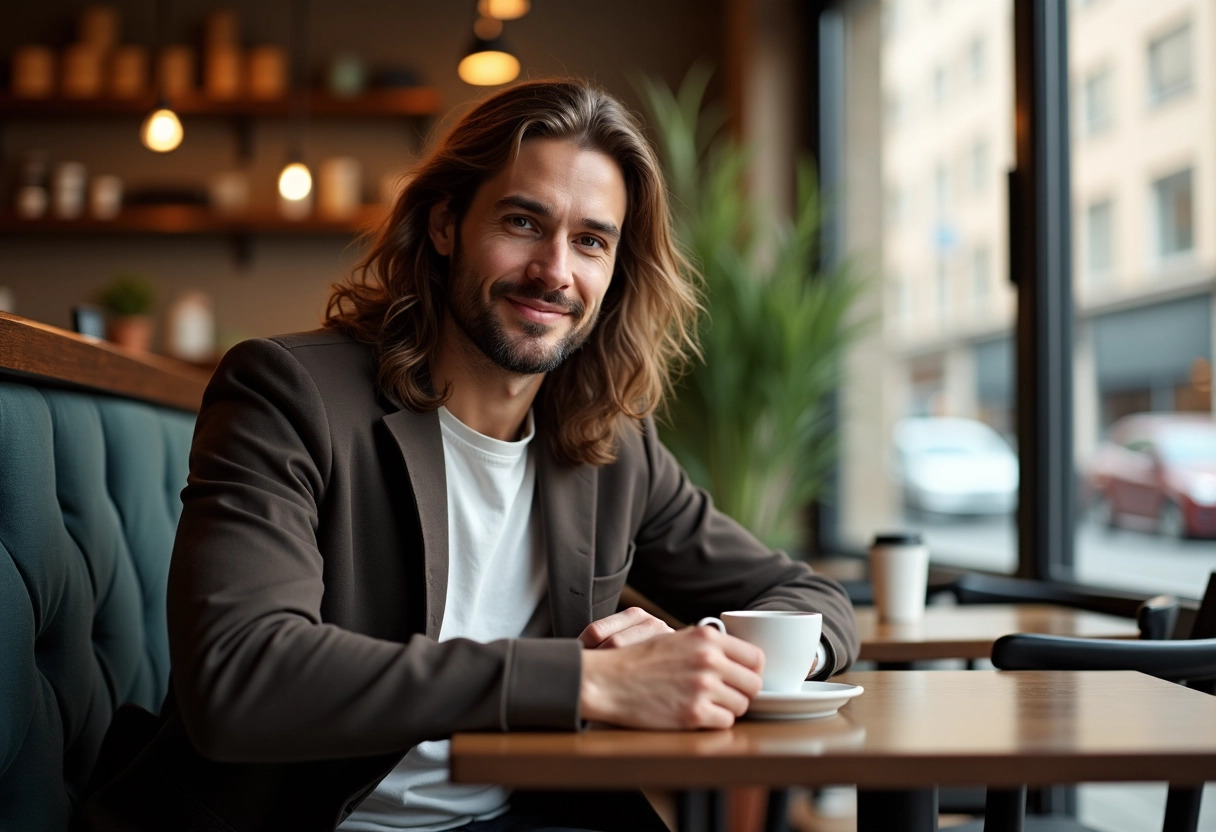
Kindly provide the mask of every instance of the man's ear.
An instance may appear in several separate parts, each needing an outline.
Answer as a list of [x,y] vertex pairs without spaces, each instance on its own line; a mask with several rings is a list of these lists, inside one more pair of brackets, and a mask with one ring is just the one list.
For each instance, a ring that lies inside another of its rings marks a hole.
[[456,232],[456,217],[450,209],[450,202],[446,200],[431,206],[428,223],[428,232],[433,245],[440,256],[450,256],[454,247],[454,243]]

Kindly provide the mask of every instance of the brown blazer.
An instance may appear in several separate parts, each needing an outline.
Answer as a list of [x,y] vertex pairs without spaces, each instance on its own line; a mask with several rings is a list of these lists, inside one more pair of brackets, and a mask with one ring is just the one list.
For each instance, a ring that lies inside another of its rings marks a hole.
[[763,545],[710,504],[656,438],[652,422],[627,433],[617,462],[600,467],[564,465],[553,455],[542,424],[538,424],[536,514],[548,554],[550,636],[480,643],[459,639],[436,642],[445,603],[448,551],[444,463],[437,415],[415,413],[377,392],[371,351],[334,331],[321,331],[243,343],[228,352],[209,385],[199,417],[168,584],[171,688],[155,735],[130,768],[95,794],[82,816],[85,828],[116,828],[235,829],[332,829],[412,745],[466,730],[577,729],[581,649],[576,637],[588,623],[615,611],[625,581],[685,622],[732,608],[810,609],[823,612],[829,662],[821,677],[844,670],[858,655],[852,608],[841,586]]

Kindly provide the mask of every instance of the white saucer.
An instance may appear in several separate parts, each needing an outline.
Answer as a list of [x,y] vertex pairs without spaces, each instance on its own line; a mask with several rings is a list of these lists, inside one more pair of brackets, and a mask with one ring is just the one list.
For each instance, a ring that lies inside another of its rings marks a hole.
[[861,694],[865,690],[861,686],[827,682],[808,681],[803,683],[801,692],[760,692],[752,701],[746,716],[759,719],[808,719],[828,717],[836,713],[848,700]]

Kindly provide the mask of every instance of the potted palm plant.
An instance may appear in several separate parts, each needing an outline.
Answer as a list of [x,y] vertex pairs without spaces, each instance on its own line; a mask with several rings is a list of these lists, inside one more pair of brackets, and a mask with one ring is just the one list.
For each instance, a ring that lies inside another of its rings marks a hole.
[[141,275],[130,273],[119,273],[98,294],[97,301],[107,315],[107,339],[115,343],[136,351],[149,351],[152,342],[153,326],[150,314],[155,301],[155,290],[151,280]]
[[859,328],[852,308],[863,283],[850,265],[823,268],[818,257],[822,206],[813,167],[805,161],[799,166],[796,208],[789,218],[767,217],[743,185],[749,154],[722,129],[723,120],[702,104],[710,72],[698,67],[691,72],[677,92],[645,80],[640,87],[653,121],[672,196],[679,240],[703,276],[705,312],[699,334],[703,356],[682,380],[661,428],[664,440],[696,483],[710,491],[719,507],[775,548],[799,548],[804,542],[805,508],[823,493],[834,457],[836,433],[831,409],[840,378],[843,351]]

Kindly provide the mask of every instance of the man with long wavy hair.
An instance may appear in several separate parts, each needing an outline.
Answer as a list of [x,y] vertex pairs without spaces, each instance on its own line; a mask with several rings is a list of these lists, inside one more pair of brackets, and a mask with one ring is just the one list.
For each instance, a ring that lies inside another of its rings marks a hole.
[[847,668],[858,651],[851,609],[842,587],[760,544],[691,484],[657,438],[652,418],[682,361],[693,355],[697,298],[692,272],[674,244],[662,173],[637,121],[610,96],[584,83],[559,81],[522,83],[493,96],[460,120],[409,182],[367,257],[331,297],[324,330],[247,342],[230,351],[217,370],[200,411],[168,586],[172,685],[155,734],[124,773],[94,795],[83,816],[100,828],[264,828],[374,830],[662,829],[638,795],[576,799],[451,784],[446,777],[447,736],[461,730],[578,729],[585,720],[667,729],[728,728],[760,689],[761,652],[708,626],[675,630],[638,608],[616,611],[626,581],[684,622],[733,608],[816,610],[825,614],[816,678]]

